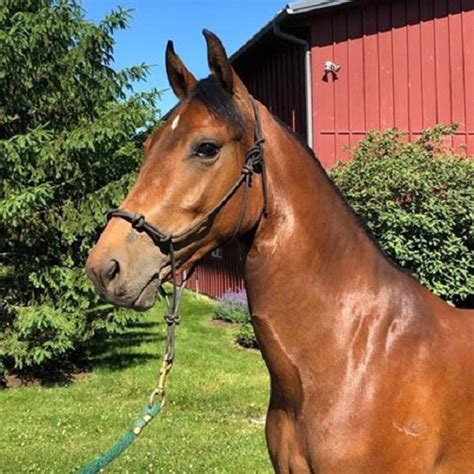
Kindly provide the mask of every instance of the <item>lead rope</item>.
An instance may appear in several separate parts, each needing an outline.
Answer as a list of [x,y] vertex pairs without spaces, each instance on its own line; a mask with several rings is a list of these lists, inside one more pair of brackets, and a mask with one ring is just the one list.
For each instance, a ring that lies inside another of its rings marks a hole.
[[167,332],[165,346],[158,381],[156,386],[150,395],[148,403],[143,409],[141,414],[134,422],[131,429],[125,432],[116,442],[112,447],[103,453],[84,467],[78,470],[76,474],[96,474],[119,456],[136,440],[143,430],[149,423],[164,407],[166,398],[166,384],[167,378],[173,366],[175,355],[175,330],[180,321],[179,309],[185,287],[192,273],[192,269],[179,286],[177,283],[176,266],[174,251],[171,243],[171,262],[173,282],[173,293],[170,301],[164,289],[160,286],[160,292],[163,296],[166,302],[168,310],[164,318],[167,324]]
[[170,259],[173,287],[172,299],[170,304],[167,294],[161,286],[160,291],[165,298],[168,307],[168,311],[164,318],[167,324],[167,334],[164,352],[157,385],[150,395],[149,406],[153,405],[155,397],[160,397],[160,409],[164,406],[166,393],[165,392],[166,379],[173,366],[176,351],[175,338],[175,330],[181,319],[179,313],[180,304],[182,299],[183,292],[190,277],[192,276],[193,269],[188,275],[184,276],[181,284],[177,285],[177,273],[174,247],[171,239],[170,244]]
[[[169,244],[170,262],[173,287],[172,295],[170,300],[164,288],[160,285],[160,293],[163,296],[167,306],[167,313],[164,318],[167,325],[167,332],[165,346],[157,384],[150,395],[148,403],[143,409],[141,415],[134,422],[131,429],[124,433],[111,448],[106,451],[87,465],[79,470],[77,474],[95,474],[108,465],[125,451],[138,437],[149,422],[163,409],[166,399],[166,384],[167,378],[173,366],[176,351],[175,336],[175,331],[176,327],[180,322],[179,310],[184,290],[194,270],[194,266],[188,274],[184,276],[180,284],[178,284],[177,269],[175,253],[174,247],[172,239],[169,239]],[[154,400],[158,397],[158,401]]]

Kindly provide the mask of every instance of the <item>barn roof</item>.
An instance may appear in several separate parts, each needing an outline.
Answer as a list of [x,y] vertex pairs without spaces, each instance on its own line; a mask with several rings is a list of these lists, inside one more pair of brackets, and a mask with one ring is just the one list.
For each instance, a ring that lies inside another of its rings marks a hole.
[[230,58],[231,62],[235,61],[246,51],[268,33],[273,31],[273,24],[282,22],[296,16],[314,12],[318,10],[324,10],[356,2],[358,0],[301,0],[301,1],[289,3],[282,9],[264,26],[252,37],[235,52]]
[[351,3],[355,0],[302,0],[302,1],[290,3],[285,7],[288,14],[292,14],[307,13],[315,10],[333,7],[345,4]]

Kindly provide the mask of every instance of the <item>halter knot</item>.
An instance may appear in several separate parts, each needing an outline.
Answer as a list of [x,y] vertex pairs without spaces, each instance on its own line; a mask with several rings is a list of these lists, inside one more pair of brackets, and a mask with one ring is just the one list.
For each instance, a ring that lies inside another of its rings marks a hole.
[[177,325],[179,325],[181,320],[181,318],[179,314],[168,314],[164,316],[164,319],[168,326]]
[[263,145],[264,140],[261,139],[256,142],[254,146],[249,149],[246,154],[246,166],[249,166],[253,169],[251,170],[260,173],[262,170],[262,165],[264,156],[264,152]]
[[141,214],[136,214],[132,217],[131,222],[132,227],[138,231],[142,231],[144,229],[145,221],[145,217]]
[[249,176],[250,176],[254,173],[254,169],[253,164],[249,163],[247,164],[245,164],[242,169],[242,175]]

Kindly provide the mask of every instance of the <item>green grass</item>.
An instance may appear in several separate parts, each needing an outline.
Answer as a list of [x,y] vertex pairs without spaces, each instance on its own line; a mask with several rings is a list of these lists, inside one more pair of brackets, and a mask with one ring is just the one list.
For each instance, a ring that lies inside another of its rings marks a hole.
[[[263,425],[252,422],[265,416],[268,393],[268,377],[259,352],[241,350],[233,342],[235,329],[211,325],[213,301],[187,292],[182,308],[182,322],[177,331],[177,358],[168,382],[168,398],[166,408],[146,429],[137,441],[109,467],[107,472],[148,473],[255,473],[272,472],[265,445]],[[22,472],[67,473],[74,471],[112,445],[139,414],[156,380],[165,331],[162,320],[163,306],[159,305],[121,335],[108,338],[93,348],[90,355],[94,368],[92,374],[65,387],[21,387],[0,391],[0,470],[1,474]]]

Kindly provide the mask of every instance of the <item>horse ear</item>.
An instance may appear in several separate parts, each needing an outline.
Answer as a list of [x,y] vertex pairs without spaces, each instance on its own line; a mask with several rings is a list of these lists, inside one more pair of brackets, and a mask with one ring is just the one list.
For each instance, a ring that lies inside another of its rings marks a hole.
[[181,100],[183,100],[187,98],[190,91],[198,81],[191,72],[186,67],[174,50],[173,41],[168,41],[166,49],[166,69],[169,82],[172,89],[176,96]]
[[205,28],[202,33],[205,37],[207,45],[208,63],[211,71],[218,80],[224,89],[232,95],[234,92],[234,74],[226,53],[225,49],[222,43],[216,35]]

